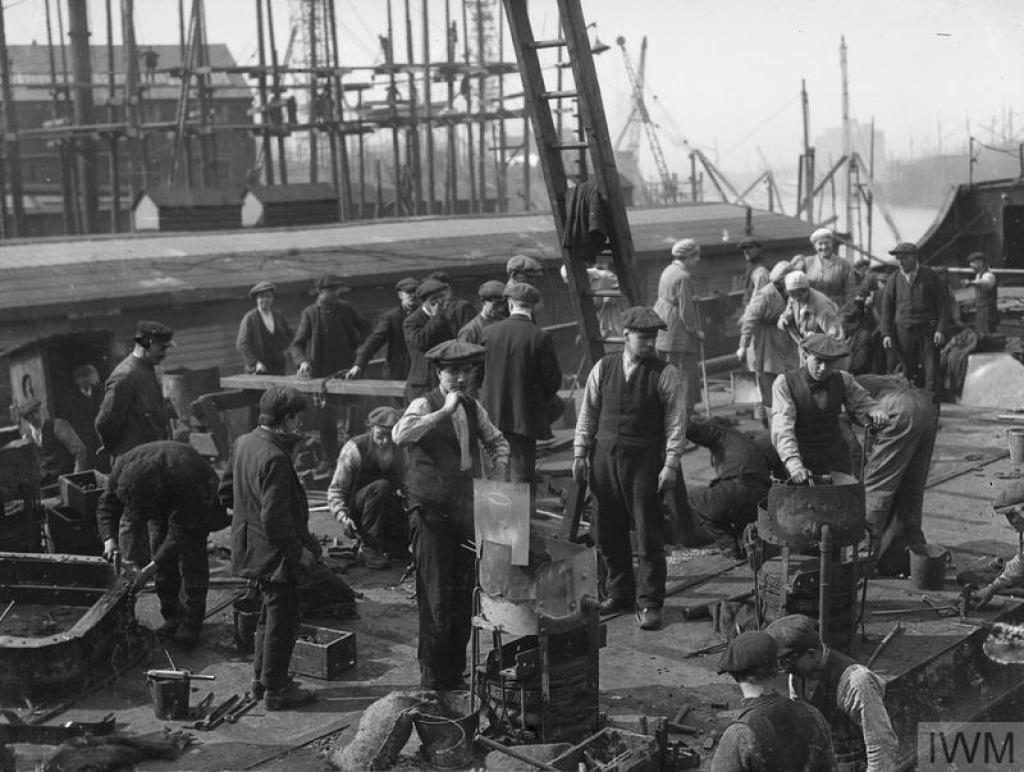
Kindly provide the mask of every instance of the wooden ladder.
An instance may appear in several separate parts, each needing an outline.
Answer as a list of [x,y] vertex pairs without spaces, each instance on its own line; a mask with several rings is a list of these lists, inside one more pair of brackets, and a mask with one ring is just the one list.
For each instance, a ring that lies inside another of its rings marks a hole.
[[[567,226],[568,177],[563,152],[588,150],[595,183],[604,201],[608,227],[609,250],[621,291],[592,291],[579,247],[560,247],[566,271],[570,297],[583,339],[583,353],[592,366],[605,354],[605,342],[619,342],[621,338],[602,338],[597,314],[597,302],[608,297],[625,297],[629,305],[641,304],[641,295],[635,270],[634,249],[618,173],[580,0],[556,0],[563,39],[535,40],[525,0],[504,0],[506,15],[520,68],[526,108],[530,116],[560,246]],[[546,86],[538,51],[565,47],[575,86],[568,90],[551,90]],[[585,136],[568,143],[558,136],[551,108],[568,99],[576,100]]]

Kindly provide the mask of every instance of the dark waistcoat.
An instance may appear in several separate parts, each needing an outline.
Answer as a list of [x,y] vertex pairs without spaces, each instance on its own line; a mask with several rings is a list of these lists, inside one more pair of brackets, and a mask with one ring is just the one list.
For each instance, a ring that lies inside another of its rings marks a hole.
[[790,772],[807,768],[810,752],[811,727],[807,727],[807,708],[783,695],[772,693],[757,698],[739,713],[736,722],[746,724],[753,733],[762,758],[766,760],[765,772]]
[[[480,475],[480,455],[477,448],[479,433],[474,400],[467,397],[466,412],[468,419],[470,442],[470,454],[473,459],[473,470],[462,471],[460,445],[452,418],[448,417],[432,428],[416,442],[406,447],[405,489],[411,499],[416,502],[442,506],[457,503],[466,492],[465,487],[472,477]],[[425,396],[433,412],[439,410],[445,403],[439,389],[434,389]]]
[[824,408],[819,407],[810,389],[806,369],[786,372],[785,376],[797,410],[795,429],[796,438],[802,452],[804,447],[811,448],[825,446],[835,441],[840,435],[839,418],[844,402],[844,388],[841,376],[837,373],[830,374],[826,380],[827,398]]
[[861,729],[838,707],[837,702],[839,682],[844,671],[857,662],[851,658],[831,648],[824,670],[820,675],[818,683],[813,694],[808,697],[808,702],[822,712],[829,726],[837,759],[848,762],[858,758],[866,759],[866,750]]
[[663,445],[665,441],[664,411],[658,385],[661,374],[666,366],[665,362],[656,358],[645,358],[636,366],[628,381],[625,377],[622,353],[612,353],[601,359],[600,389],[602,405],[597,430],[597,443],[617,444],[632,447],[649,447]]

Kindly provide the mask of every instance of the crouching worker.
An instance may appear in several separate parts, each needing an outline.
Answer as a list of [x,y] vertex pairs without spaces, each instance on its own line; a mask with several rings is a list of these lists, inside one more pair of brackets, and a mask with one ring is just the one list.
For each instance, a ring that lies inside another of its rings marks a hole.
[[827,724],[821,713],[814,707],[790,699],[775,690],[774,683],[778,677],[777,648],[775,641],[763,631],[743,632],[730,642],[719,663],[718,673],[729,673],[739,685],[743,696],[738,716],[722,735],[710,767],[713,772],[778,771],[829,772],[835,769],[835,761]]
[[404,555],[408,548],[408,520],[405,508],[398,494],[403,478],[402,457],[392,438],[392,430],[402,413],[394,408],[382,406],[371,411],[367,420],[367,433],[354,437],[343,446],[327,493],[328,507],[349,538],[360,538],[358,556],[369,569],[384,569],[390,567],[390,555]]
[[439,370],[439,385],[422,397],[413,400],[393,429],[393,438],[406,454],[405,488],[410,507],[410,531],[415,569],[419,627],[418,655],[422,689],[445,690],[465,688],[466,649],[471,633],[472,595],[475,584],[475,550],[466,543],[474,541],[473,498],[473,478],[481,476],[479,445],[488,453],[498,479],[507,479],[509,444],[478,401],[466,394],[486,350],[482,346],[450,339],[428,350],[424,358]]
[[[1018,544],[1016,553],[1005,565],[997,577],[983,586],[979,591],[976,599],[980,607],[986,605],[996,593],[1004,589],[1024,587],[1024,481],[1019,480],[1010,484],[996,496],[993,502],[994,512],[1005,516],[1009,524],[1017,533]],[[967,582],[976,587],[976,583],[972,581]]]
[[164,623],[156,632],[185,646],[196,645],[205,615],[209,575],[206,535],[229,525],[227,515],[217,496],[218,478],[208,461],[189,445],[171,441],[154,441],[137,446],[118,456],[97,509],[98,530],[104,543],[104,554],[109,560],[118,552],[139,570],[134,579],[136,588],[142,588],[153,575]]

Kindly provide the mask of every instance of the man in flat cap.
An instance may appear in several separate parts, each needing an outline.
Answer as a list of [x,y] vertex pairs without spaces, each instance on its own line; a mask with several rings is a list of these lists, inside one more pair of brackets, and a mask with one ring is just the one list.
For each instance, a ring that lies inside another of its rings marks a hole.
[[87,448],[69,423],[61,418],[53,419],[46,415],[40,399],[33,398],[15,407],[15,411],[23,438],[31,440],[36,447],[41,471],[41,485],[48,485],[56,483],[61,475],[86,470]]
[[209,576],[207,535],[229,525],[228,517],[218,498],[219,478],[207,460],[188,444],[165,440],[142,444],[118,456],[98,504],[96,518],[105,556],[109,559],[118,551],[138,570],[134,580],[136,589],[142,587],[155,575],[155,588],[164,622],[156,633],[190,648],[197,643],[205,616]]
[[404,555],[408,546],[408,523],[405,508],[398,496],[404,476],[403,458],[392,440],[392,430],[401,414],[396,408],[381,406],[371,410],[366,423],[368,432],[354,437],[343,446],[327,494],[328,508],[350,538],[359,537],[358,556],[369,569],[384,569],[390,567],[390,555]]
[[868,668],[823,643],[810,617],[795,613],[773,621],[764,631],[777,644],[779,665],[789,673],[790,697],[814,707],[824,716],[828,724],[835,753],[836,769],[852,772],[885,772],[898,768],[898,741],[884,703],[885,683]]
[[[624,312],[624,351],[608,354],[595,364],[588,377],[575,431],[573,477],[579,483],[589,480],[596,506],[593,524],[599,551],[607,566],[607,597],[601,604],[602,614],[637,609],[640,628],[651,631],[660,627],[666,575],[661,495],[673,489],[679,481],[685,421],[677,368],[657,357],[655,346],[658,332],[666,326],[654,309],[637,306]],[[639,559],[636,577],[633,572],[630,539],[631,526],[636,531]]]
[[536,467],[536,440],[552,438],[549,413],[562,381],[562,374],[550,335],[538,326],[533,319],[533,311],[540,299],[540,294],[531,284],[517,283],[503,289],[510,311],[509,318],[485,328],[480,343],[486,348],[483,383],[480,390],[482,403],[495,424],[503,433],[510,446],[510,469],[513,482],[534,483]]
[[761,242],[757,239],[749,236],[742,239],[737,246],[745,261],[745,269],[743,281],[744,303],[748,303],[753,294],[769,283],[770,279],[769,269],[765,266],[761,251]]
[[241,355],[246,373],[276,375],[285,375],[286,355],[294,336],[293,332],[283,314],[273,308],[277,286],[267,281],[260,281],[249,290],[249,296],[257,305],[243,316],[236,339],[236,348]]
[[449,309],[458,330],[470,322],[477,314],[476,308],[470,302],[455,295],[453,283],[448,273],[443,271],[432,271],[427,278],[437,280],[449,287],[448,300]]
[[789,699],[775,690],[774,684],[778,675],[777,647],[772,637],[761,631],[743,632],[731,641],[719,661],[718,672],[730,674],[740,687],[743,697],[737,716],[722,734],[710,766],[711,772],[729,772],[789,770],[808,772],[831,772],[837,768],[827,723],[819,710],[803,702]]
[[543,267],[539,260],[530,256],[522,254],[517,254],[509,258],[506,264],[507,280],[508,286],[518,283],[530,283],[535,285],[543,274]]
[[388,377],[393,380],[405,380],[409,371],[409,354],[405,339],[403,326],[405,319],[420,305],[415,292],[421,282],[408,276],[398,281],[394,287],[400,304],[382,313],[370,334],[360,347],[356,355],[355,363],[346,374],[347,380],[361,377],[366,370],[370,361],[381,347],[386,346],[386,360]]
[[170,439],[170,416],[155,367],[164,361],[170,348],[175,346],[172,329],[158,322],[140,321],[137,325],[132,352],[116,366],[106,381],[103,400],[96,418],[95,427],[106,451],[114,457],[136,446],[147,442]]
[[[317,300],[302,311],[299,324],[290,349],[300,378],[324,378],[347,371],[354,363],[359,344],[369,332],[369,323],[351,304],[339,298],[345,287],[340,277],[329,273],[316,281]],[[337,405],[328,400],[320,411],[318,423],[323,458],[320,469],[333,469],[338,453]]]
[[273,386],[260,399],[259,426],[236,440],[230,465],[219,487],[220,502],[232,511],[232,569],[235,574],[258,583],[263,601],[255,638],[253,694],[264,699],[267,711],[292,709],[312,702],[316,695],[290,679],[288,673],[291,656],[300,626],[301,600],[300,587],[311,584],[313,567],[321,550],[308,528],[309,513],[306,494],[292,463],[292,452],[300,439],[301,415],[308,407],[308,400],[293,387]]
[[844,343],[825,333],[813,333],[803,340],[801,346],[805,359],[804,367],[779,375],[773,385],[772,441],[793,482],[797,484],[805,483],[811,474],[824,475],[833,472],[853,474],[851,455],[841,430],[839,416],[844,405],[852,418],[861,424],[881,428],[889,422],[885,411],[849,373],[836,369],[837,361],[850,353]]
[[834,232],[827,228],[819,228],[812,233],[810,240],[815,250],[815,254],[794,259],[794,268],[801,270],[806,274],[811,288],[823,293],[839,307],[855,296],[857,288],[857,280],[853,265],[836,254],[837,238]]
[[450,287],[437,279],[427,278],[417,288],[416,293],[420,306],[408,315],[403,323],[403,331],[410,358],[410,366],[405,389],[406,400],[410,401],[431,391],[437,384],[436,369],[425,356],[426,352],[443,342],[457,337],[460,328],[454,316]]
[[769,275],[770,282],[754,293],[746,307],[740,321],[740,335],[739,346],[736,353],[738,360],[755,373],[762,398],[761,404],[755,407],[755,418],[767,421],[766,409],[771,407],[772,385],[778,374],[799,367],[799,355],[796,343],[788,333],[777,326],[779,319],[786,308],[788,299],[784,278],[790,269],[789,261],[779,261],[772,269]]
[[457,337],[465,342],[480,344],[482,335],[485,328],[508,317],[508,304],[504,295],[505,285],[495,279],[484,282],[479,288],[478,295],[481,305],[479,314],[472,319],[460,329]]
[[788,298],[786,308],[780,316],[777,325],[779,329],[800,339],[814,333],[825,333],[839,340],[843,339],[843,330],[838,308],[835,303],[822,292],[812,287],[806,274],[798,270],[789,270],[783,280]]
[[897,245],[889,252],[899,260],[900,269],[888,278],[880,300],[882,346],[888,350],[894,350],[903,367],[904,374],[914,385],[928,390],[939,399],[939,353],[947,338],[950,315],[948,287],[931,268],[919,264],[917,247],[914,243],[904,242]]
[[691,415],[700,395],[699,351],[705,336],[694,299],[695,289],[691,273],[700,260],[700,247],[694,239],[685,238],[676,242],[671,249],[672,261],[661,273],[658,286],[658,297],[653,309],[665,325],[657,334],[656,351],[679,372],[685,416]]
[[463,545],[475,539],[473,512],[473,478],[481,476],[480,447],[488,454],[498,479],[505,479],[510,448],[500,430],[494,426],[482,405],[467,393],[477,365],[486,351],[482,347],[452,338],[427,351],[426,358],[438,368],[438,384],[424,396],[414,399],[393,429],[393,438],[406,454],[405,490],[410,504],[410,534],[415,565],[419,619],[418,655],[422,689],[443,690],[465,688],[466,648],[471,634],[472,600],[475,583],[475,553]]
[[997,308],[998,293],[996,276],[989,267],[987,259],[982,251],[969,254],[966,260],[968,265],[975,273],[974,278],[964,281],[964,286],[972,287],[974,291],[974,300],[975,312],[974,329],[980,335],[988,335],[995,332],[999,322],[999,316]]

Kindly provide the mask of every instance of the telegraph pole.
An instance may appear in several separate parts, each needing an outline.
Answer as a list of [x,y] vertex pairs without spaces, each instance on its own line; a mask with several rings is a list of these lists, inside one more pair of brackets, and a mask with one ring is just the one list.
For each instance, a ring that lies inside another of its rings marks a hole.
[[[92,68],[89,42],[88,11],[86,0],[68,0],[69,27],[68,34],[71,41],[71,55],[74,86],[73,91],[73,118],[75,125],[81,127],[94,123],[94,107],[92,89]],[[80,187],[78,192],[83,213],[83,232],[94,233],[98,231],[98,188],[96,170],[96,145],[92,136],[84,134],[77,139],[77,147]]]
[[[19,237],[25,234],[22,172],[20,165],[20,153],[16,112],[12,97],[8,52],[6,38],[3,8],[0,4],[0,97],[3,101],[4,135],[4,158],[7,168],[7,177],[12,199],[13,217],[9,234],[5,233],[0,235]],[[0,225],[6,230],[4,222],[0,218]]]
[[845,222],[847,232],[853,234],[853,173],[856,162],[853,157],[849,105],[847,48],[844,35],[842,35],[840,49],[842,86],[842,124],[843,150],[845,162],[845,172],[844,176],[846,217]]

